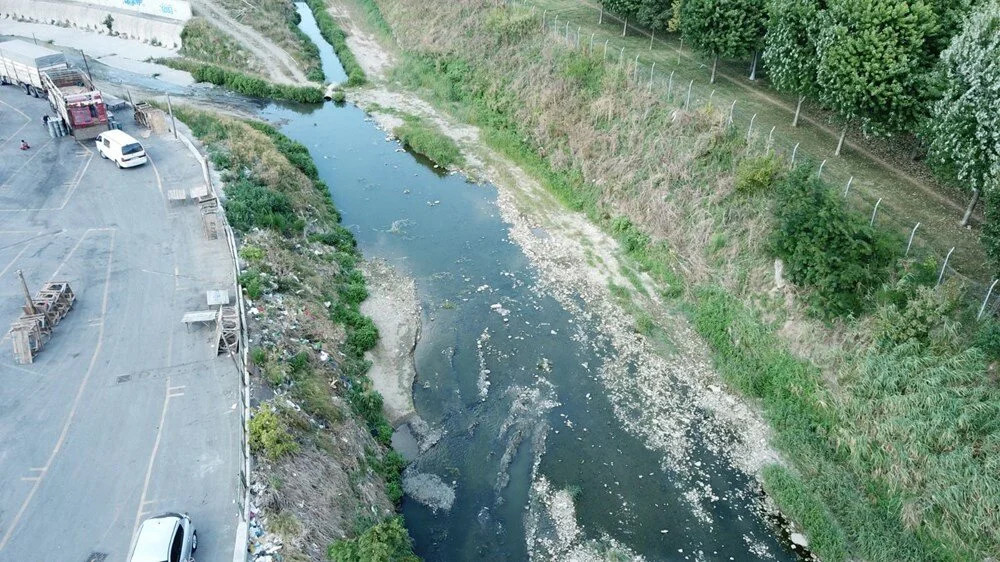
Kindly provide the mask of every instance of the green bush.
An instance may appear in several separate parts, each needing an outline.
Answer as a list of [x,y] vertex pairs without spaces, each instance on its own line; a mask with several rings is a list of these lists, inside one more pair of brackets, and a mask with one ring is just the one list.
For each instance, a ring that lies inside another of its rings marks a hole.
[[386,489],[387,495],[392,502],[398,505],[401,500],[403,495],[402,484],[402,472],[407,464],[404,458],[397,452],[393,450],[389,450],[385,454],[382,459],[372,459],[369,461],[375,472],[382,476],[386,483]]
[[299,446],[288,430],[286,422],[269,406],[261,406],[249,420],[249,440],[251,448],[255,453],[262,454],[272,460],[277,460],[284,456],[298,451]]
[[410,115],[405,115],[403,124],[394,129],[395,136],[407,147],[417,153],[424,155],[438,165],[445,168],[464,165],[464,159],[457,144],[449,137],[445,135],[433,125],[427,123],[418,117]]
[[412,541],[404,525],[401,517],[393,516],[371,527],[359,536],[353,539],[338,540],[328,547],[328,558],[334,562],[419,562],[419,558],[412,553]]
[[240,257],[247,262],[253,264],[262,263],[266,255],[263,249],[259,247],[251,245],[244,245],[239,251]]
[[877,341],[888,346],[895,346],[912,340],[929,347],[942,350],[957,347],[957,324],[951,319],[953,314],[958,308],[961,297],[955,283],[947,283],[938,288],[931,285],[921,285],[914,283],[909,276],[903,276],[893,287],[894,296],[903,302],[889,302],[879,305],[876,310],[873,332]]
[[830,317],[858,312],[867,294],[883,282],[894,259],[895,246],[891,237],[870,227],[864,219],[846,208],[842,198],[829,189],[809,167],[799,167],[778,183],[778,202],[774,207],[776,223],[772,238],[773,253],[783,260],[788,277],[797,284],[811,289],[808,298],[814,312],[819,316]]
[[239,284],[246,292],[251,299],[257,299],[262,295],[263,291],[262,285],[259,272],[255,269],[247,269],[239,275]]
[[605,71],[604,61],[588,54],[574,50],[565,52],[564,74],[575,82],[578,87],[593,95],[600,92],[604,77]]
[[255,228],[270,229],[285,233],[300,232],[303,225],[296,215],[290,199],[285,195],[247,178],[240,178],[227,182],[224,189],[228,199],[225,204],[226,217],[233,228],[243,233]]
[[748,195],[753,195],[767,191],[771,188],[780,170],[780,163],[772,152],[764,156],[746,158],[740,161],[736,168],[735,185],[736,192]]
[[623,246],[627,253],[635,253],[646,249],[650,242],[649,236],[639,230],[627,217],[621,216],[614,218],[611,222],[611,232],[619,241]]
[[328,12],[325,0],[305,0],[313,14],[321,34],[326,41],[332,46],[340,61],[348,77],[347,86],[357,86],[365,84],[367,80],[364,72],[354,55],[350,50],[346,42],[346,34],[337,24]]

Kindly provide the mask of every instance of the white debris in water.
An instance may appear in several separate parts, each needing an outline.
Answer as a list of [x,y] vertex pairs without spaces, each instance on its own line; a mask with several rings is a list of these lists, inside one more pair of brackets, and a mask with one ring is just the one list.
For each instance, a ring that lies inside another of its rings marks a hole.
[[770,551],[769,547],[764,542],[757,539],[746,534],[743,534],[743,539],[747,546],[748,551],[759,559],[774,559],[774,555]]
[[510,314],[510,310],[503,307],[501,303],[495,303],[490,306],[491,310],[495,311],[502,317],[506,320],[507,316]]
[[477,382],[477,386],[479,394],[480,400],[484,402],[487,397],[490,385],[489,376],[491,372],[486,366],[485,345],[490,338],[488,328],[483,330],[477,341],[477,352],[479,363],[479,376]]
[[421,473],[408,468],[404,473],[402,478],[403,490],[405,494],[420,503],[429,507],[435,512],[439,510],[449,511],[455,501],[455,490],[436,475],[425,473]]

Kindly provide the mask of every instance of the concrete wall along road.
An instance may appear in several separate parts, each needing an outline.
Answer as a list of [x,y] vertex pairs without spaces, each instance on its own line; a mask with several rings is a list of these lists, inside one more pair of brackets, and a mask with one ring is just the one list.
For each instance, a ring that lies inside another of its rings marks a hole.
[[122,37],[160,44],[169,48],[179,48],[181,44],[180,35],[185,23],[192,16],[190,2],[182,0],[0,0],[0,17],[4,18],[33,21],[46,24],[80,28],[102,33],[109,33],[104,23],[108,15],[113,17],[112,33]]

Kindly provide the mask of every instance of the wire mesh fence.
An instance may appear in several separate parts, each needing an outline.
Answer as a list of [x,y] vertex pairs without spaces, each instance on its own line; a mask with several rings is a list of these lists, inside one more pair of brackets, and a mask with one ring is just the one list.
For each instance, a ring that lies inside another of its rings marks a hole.
[[[633,24],[594,5],[583,3],[579,5],[591,9],[600,29],[586,32],[580,22],[581,13],[540,9],[529,0],[511,0],[509,4],[532,12],[537,17],[540,28],[567,47],[604,59],[606,63],[624,66],[633,87],[645,89],[681,110],[693,110],[710,106],[727,114],[726,123],[746,138],[748,151],[759,153],[771,151],[790,165],[810,165],[832,189],[838,190],[851,208],[869,218],[870,225],[898,233],[902,241],[899,254],[918,261],[933,260],[939,272],[938,284],[955,277],[962,283],[969,298],[981,300],[978,317],[1000,312],[1000,297],[996,278],[984,279],[980,272],[984,263],[981,247],[970,250],[969,240],[958,240],[953,244],[928,234],[928,222],[898,210],[901,202],[881,190],[875,181],[866,176],[864,169],[855,169],[837,155],[829,154],[844,137],[834,138],[826,157],[816,157],[816,150],[806,150],[802,142],[809,142],[812,149],[816,149],[817,139],[793,135],[791,121],[781,122],[769,121],[761,116],[760,101],[720,94],[710,81],[711,65],[684,51],[682,42],[670,40]],[[962,262],[976,264],[980,270],[967,276],[960,271]],[[649,39],[640,46],[635,44],[635,35]],[[756,60],[748,64],[747,75],[753,72],[757,64]],[[664,49],[674,49],[677,53],[664,59]],[[953,221],[957,225],[961,212],[956,210]],[[659,57],[649,56],[655,48]]]

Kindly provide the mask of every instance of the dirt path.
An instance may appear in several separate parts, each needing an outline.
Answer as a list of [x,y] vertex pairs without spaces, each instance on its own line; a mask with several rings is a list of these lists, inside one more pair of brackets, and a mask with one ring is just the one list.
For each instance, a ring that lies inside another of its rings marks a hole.
[[287,84],[301,84],[309,82],[304,73],[293,58],[286,52],[255,30],[237,21],[227,14],[223,8],[214,4],[211,0],[193,0],[192,4],[198,14],[229,34],[263,62],[265,68],[271,69],[270,75],[275,82]]

